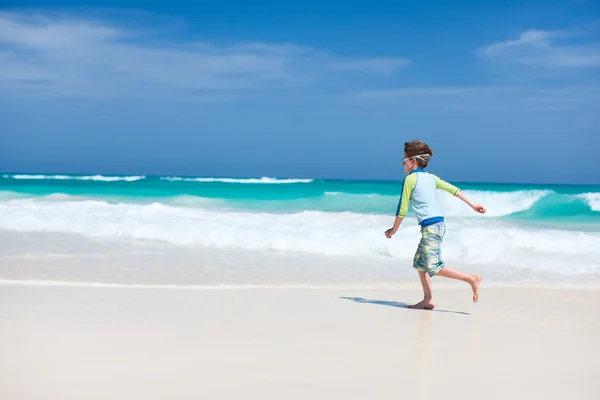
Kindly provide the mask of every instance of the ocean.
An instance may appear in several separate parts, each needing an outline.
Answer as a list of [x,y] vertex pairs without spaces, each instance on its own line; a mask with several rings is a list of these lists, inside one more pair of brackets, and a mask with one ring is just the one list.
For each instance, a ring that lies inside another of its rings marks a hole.
[[[383,232],[392,226],[401,188],[401,181],[362,181],[306,179],[247,178],[243,179],[206,177],[0,174],[0,279],[4,282],[36,282],[40,284],[187,286],[191,288],[287,286],[388,288],[420,284],[411,263],[420,236],[412,210],[393,239],[386,239]],[[485,215],[476,214],[466,204],[444,192],[437,194],[446,218],[447,234],[443,244],[443,257],[448,264],[465,271],[481,273],[489,285],[543,285],[587,287],[600,287],[600,186],[534,185],[451,182],[464,190],[473,201],[484,204],[488,211]]]

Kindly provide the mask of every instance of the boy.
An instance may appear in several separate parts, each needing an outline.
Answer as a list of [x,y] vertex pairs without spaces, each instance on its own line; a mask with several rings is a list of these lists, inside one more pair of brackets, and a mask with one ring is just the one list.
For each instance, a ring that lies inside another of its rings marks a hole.
[[477,302],[479,297],[479,288],[482,277],[476,274],[468,275],[445,265],[441,258],[441,243],[445,233],[444,219],[436,198],[436,189],[438,188],[446,191],[457,197],[466,203],[475,211],[483,214],[487,210],[481,205],[473,204],[460,189],[423,170],[434,154],[426,143],[419,140],[405,143],[403,165],[406,175],[403,182],[401,195],[396,214],[394,226],[385,232],[385,236],[389,239],[396,233],[403,219],[407,214],[409,202],[412,206],[421,229],[421,239],[414,258],[413,267],[418,271],[424,294],[424,299],[418,303],[407,307],[412,308],[429,310],[434,308],[432,296],[430,278],[436,275],[463,281],[469,284],[473,291],[473,302]]

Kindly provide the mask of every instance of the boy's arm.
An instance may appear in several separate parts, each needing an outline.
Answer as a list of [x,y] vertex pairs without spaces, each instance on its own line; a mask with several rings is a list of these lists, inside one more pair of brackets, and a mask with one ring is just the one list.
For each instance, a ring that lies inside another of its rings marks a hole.
[[399,228],[402,222],[403,218],[403,217],[396,216],[393,227],[389,229],[385,232],[386,237],[391,238],[391,236],[395,234]]
[[433,176],[436,182],[436,187],[445,191],[460,199],[471,207],[474,211],[481,213],[485,213],[486,211],[485,207],[481,205],[472,203],[462,190],[455,186],[445,181],[434,175]]
[[416,185],[416,173],[408,176],[404,179],[400,198],[396,212],[396,216],[393,227],[389,229],[385,232],[386,237],[391,238],[397,231],[402,221],[406,216],[408,211],[410,200],[412,196],[413,191]]
[[461,189],[439,178],[438,176],[431,174],[431,176],[435,179],[436,185],[437,188],[445,191],[453,195],[453,196],[457,196],[461,190]]
[[475,211],[482,214],[486,212],[486,210],[484,206],[479,204],[475,204],[471,202],[469,198],[463,193],[465,192],[460,191],[456,197],[460,199],[467,204]]

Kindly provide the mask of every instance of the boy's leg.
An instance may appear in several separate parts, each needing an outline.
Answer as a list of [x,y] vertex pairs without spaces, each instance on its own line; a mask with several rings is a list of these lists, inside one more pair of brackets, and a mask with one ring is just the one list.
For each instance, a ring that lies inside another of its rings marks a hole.
[[446,266],[435,275],[437,276],[441,276],[449,278],[454,279],[460,280],[470,284],[473,291],[473,302],[477,302],[479,297],[479,287],[482,280],[481,275],[475,274],[466,274],[450,267]]
[[432,300],[431,283],[429,275],[424,271],[418,270],[418,271],[424,294],[424,299],[420,302],[413,305],[409,305],[408,308],[415,309],[433,309],[434,307]]

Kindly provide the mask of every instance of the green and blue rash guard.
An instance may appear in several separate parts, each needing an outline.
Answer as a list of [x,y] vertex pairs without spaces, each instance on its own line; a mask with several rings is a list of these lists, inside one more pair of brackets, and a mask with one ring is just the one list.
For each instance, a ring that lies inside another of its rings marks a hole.
[[427,172],[420,168],[412,172],[404,178],[401,194],[396,214],[399,217],[406,217],[410,203],[416,215],[419,225],[426,226],[439,222],[444,221],[436,196],[436,189],[441,189],[455,196],[460,192],[460,189],[434,175]]

